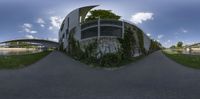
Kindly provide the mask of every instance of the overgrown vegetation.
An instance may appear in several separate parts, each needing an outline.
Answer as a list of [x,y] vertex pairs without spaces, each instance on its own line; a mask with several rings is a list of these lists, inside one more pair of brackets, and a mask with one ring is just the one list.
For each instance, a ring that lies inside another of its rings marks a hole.
[[99,65],[105,67],[118,67],[122,60],[122,56],[118,53],[108,53],[104,55],[99,59]]
[[39,60],[41,59],[50,53],[50,51],[46,51],[42,52],[33,54],[22,55],[18,55],[4,56],[0,56],[0,69],[13,69],[22,68],[34,63]]
[[137,30],[137,34],[139,41],[139,46],[140,50],[143,55],[146,55],[147,53],[144,47],[144,39],[142,30],[138,29]]
[[73,32],[69,34],[68,42],[68,46],[67,53],[72,57],[78,60],[82,58],[84,54],[82,50],[81,49],[79,42],[74,39],[74,33]]
[[136,60],[140,58],[136,57],[133,57],[135,53],[134,52],[135,46],[136,40],[135,42],[134,32],[130,30],[132,29],[126,29],[124,36],[124,38],[119,38],[119,41],[121,45],[120,49],[118,49],[118,52],[112,53],[105,53],[99,52],[97,51],[98,45],[98,40],[94,40],[82,48],[81,47],[79,43],[79,42],[74,39],[73,33],[70,33],[69,35],[68,48],[67,53],[75,59],[87,64],[100,67],[117,67]]
[[85,19],[85,21],[98,20],[99,18],[104,19],[108,19],[119,20],[120,18],[121,17],[117,15],[110,10],[104,10],[98,9],[100,10],[94,10],[90,11],[90,15]]
[[200,55],[188,55],[184,54],[172,53],[168,51],[163,51],[164,54],[171,59],[178,63],[188,67],[200,69]]
[[119,38],[119,41],[121,45],[121,49],[120,50],[122,54],[122,58],[125,59],[129,58],[133,56],[134,56],[135,52],[134,53],[136,41],[134,36],[134,32],[129,28],[125,29],[125,31],[124,38],[122,39],[123,38]]

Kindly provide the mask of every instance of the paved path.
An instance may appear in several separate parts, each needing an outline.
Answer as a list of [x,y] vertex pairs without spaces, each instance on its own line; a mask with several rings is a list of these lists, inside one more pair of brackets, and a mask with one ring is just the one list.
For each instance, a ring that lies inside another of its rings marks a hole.
[[200,99],[200,70],[196,70],[179,65],[165,57],[162,53],[158,51],[139,61],[135,63],[130,64],[123,68],[117,70],[111,71],[99,69],[93,69],[81,63],[75,61],[60,52],[53,52],[45,58],[34,64],[26,68],[15,70],[0,70],[0,99]]

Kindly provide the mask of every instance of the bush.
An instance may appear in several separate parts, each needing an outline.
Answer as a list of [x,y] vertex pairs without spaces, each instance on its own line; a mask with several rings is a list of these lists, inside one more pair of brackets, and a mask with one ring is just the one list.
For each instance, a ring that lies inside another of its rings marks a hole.
[[110,53],[103,55],[100,59],[100,65],[103,67],[112,67],[120,65],[119,64],[122,60],[121,55],[116,53]]

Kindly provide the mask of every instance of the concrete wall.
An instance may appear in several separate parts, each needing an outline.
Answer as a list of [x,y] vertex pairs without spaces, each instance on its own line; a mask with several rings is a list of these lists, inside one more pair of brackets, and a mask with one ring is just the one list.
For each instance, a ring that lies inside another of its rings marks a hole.
[[144,33],[143,32],[144,42],[144,47],[146,51],[150,51],[149,50],[151,43],[151,39]]
[[120,47],[120,44],[117,38],[116,37],[112,37],[107,36],[103,37],[102,37],[98,39],[97,37],[96,37],[89,39],[82,40],[80,43],[82,46],[82,48],[85,48],[83,46],[86,46],[95,40],[98,40],[98,45],[97,50],[98,48],[97,52],[104,54],[109,53],[113,53],[117,52]]
[[[60,29],[59,34],[59,40],[63,38],[62,37],[64,34],[63,43],[64,43],[63,47],[66,48],[67,48],[68,43],[67,39],[68,39],[69,32],[74,28],[75,28],[75,32],[74,36],[76,39],[80,39],[80,29],[79,14],[79,9],[77,9],[68,14],[63,22],[64,25],[62,31]],[[68,34],[67,32],[68,29]]]

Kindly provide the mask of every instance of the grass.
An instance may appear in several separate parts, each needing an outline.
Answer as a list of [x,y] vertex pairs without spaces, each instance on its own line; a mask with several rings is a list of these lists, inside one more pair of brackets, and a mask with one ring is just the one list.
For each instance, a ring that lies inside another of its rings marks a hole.
[[39,60],[41,59],[50,53],[52,51],[46,51],[42,52],[33,54],[22,55],[18,55],[4,56],[0,56],[0,69],[15,69],[22,68],[34,63]]
[[175,53],[168,51],[163,51],[164,54],[168,57],[176,62],[185,66],[193,68],[200,69],[200,55],[193,55],[181,54]]

